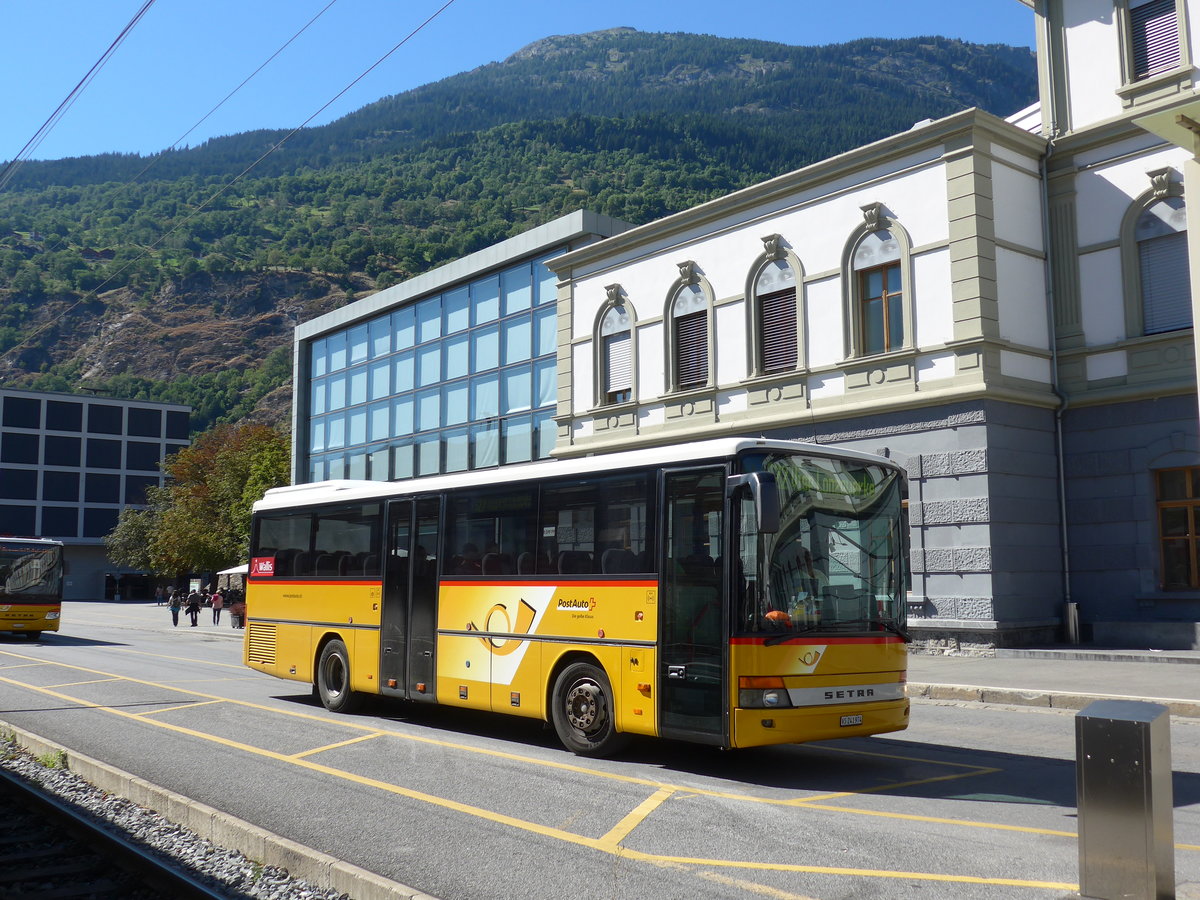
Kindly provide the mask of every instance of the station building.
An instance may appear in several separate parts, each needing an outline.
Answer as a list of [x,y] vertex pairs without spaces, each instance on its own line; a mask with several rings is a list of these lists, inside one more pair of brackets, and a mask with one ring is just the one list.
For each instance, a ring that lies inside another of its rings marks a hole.
[[123,590],[125,599],[147,599],[151,590],[147,577],[109,561],[103,539],[115,527],[120,511],[125,507],[144,508],[146,488],[162,486],[161,460],[189,445],[189,406],[4,388],[0,390],[0,534],[53,538],[64,542],[64,599],[75,600],[110,598]]
[[[1083,639],[1161,647],[1200,647],[1200,458],[1193,297],[1197,295],[1200,224],[1185,198],[1199,188],[1200,104],[1190,47],[1200,45],[1200,4],[1182,0],[1027,0],[1037,28],[1040,102],[1005,119],[969,109],[640,227],[578,213],[308,323],[297,330],[296,481],[347,476],[383,479],[744,434],[830,443],[887,455],[907,466],[911,481],[911,625],[920,646],[942,652],[984,652],[998,646],[1055,642],[1078,623]],[[505,332],[505,271],[524,253],[530,265]],[[423,369],[421,352],[436,345],[439,361]]]

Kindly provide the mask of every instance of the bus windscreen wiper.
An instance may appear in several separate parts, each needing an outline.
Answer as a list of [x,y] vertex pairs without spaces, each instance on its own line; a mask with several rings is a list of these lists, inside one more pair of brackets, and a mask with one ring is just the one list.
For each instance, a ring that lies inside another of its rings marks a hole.
[[812,624],[790,631],[771,636],[764,641],[764,646],[773,646],[784,642],[791,638],[802,634],[825,629],[834,630],[847,626],[866,625],[876,625],[902,638],[905,643],[912,643],[912,635],[891,619],[869,619],[863,618],[850,620],[837,620],[825,623]]

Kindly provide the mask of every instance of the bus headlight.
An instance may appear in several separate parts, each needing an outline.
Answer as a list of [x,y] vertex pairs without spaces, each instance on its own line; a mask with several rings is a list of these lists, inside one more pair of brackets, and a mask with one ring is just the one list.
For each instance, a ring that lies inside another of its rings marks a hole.
[[739,697],[738,704],[740,708],[787,708],[791,706],[789,695],[780,677],[741,677],[739,681]]
[[60,612],[47,612],[44,618],[47,620],[57,620],[60,616]]

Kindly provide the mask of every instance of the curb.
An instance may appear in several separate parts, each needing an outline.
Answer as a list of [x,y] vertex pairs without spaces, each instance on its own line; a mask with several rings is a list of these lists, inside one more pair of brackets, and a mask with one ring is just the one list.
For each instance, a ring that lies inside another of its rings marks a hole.
[[278,867],[318,888],[338,890],[354,900],[438,900],[432,896],[275,834],[231,815],[164,788],[5,722],[0,722],[0,726],[13,735],[18,745],[36,755],[60,751],[66,754],[70,771],[94,786],[158,813],[173,823],[191,830],[201,837],[223,847],[236,847],[248,858],[265,865]]
[[915,683],[908,682],[909,697],[915,699],[974,702],[1039,707],[1079,711],[1097,700],[1121,700],[1154,703],[1167,707],[1172,716],[1183,718],[1200,718],[1200,701],[1160,698],[1150,698],[1125,695],[1055,691],[978,686]]

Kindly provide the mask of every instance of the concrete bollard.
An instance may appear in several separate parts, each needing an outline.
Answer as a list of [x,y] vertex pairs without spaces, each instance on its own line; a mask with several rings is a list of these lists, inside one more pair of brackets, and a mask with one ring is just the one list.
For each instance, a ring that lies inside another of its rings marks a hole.
[[1137,701],[1103,700],[1091,703],[1076,715],[1077,787],[1080,896],[1097,900],[1168,900],[1175,897],[1173,829],[1173,801],[1168,709],[1162,705]]

